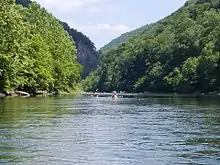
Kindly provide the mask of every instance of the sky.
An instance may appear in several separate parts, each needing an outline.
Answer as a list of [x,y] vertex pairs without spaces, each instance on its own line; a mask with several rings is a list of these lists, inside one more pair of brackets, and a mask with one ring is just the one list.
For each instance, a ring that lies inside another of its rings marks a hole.
[[184,5],[187,0],[35,0],[48,10],[52,14],[59,19],[66,22],[73,28],[78,30],[82,32],[92,40],[97,48],[98,49],[117,37],[124,33],[159,20],[167,16],[179,8]]

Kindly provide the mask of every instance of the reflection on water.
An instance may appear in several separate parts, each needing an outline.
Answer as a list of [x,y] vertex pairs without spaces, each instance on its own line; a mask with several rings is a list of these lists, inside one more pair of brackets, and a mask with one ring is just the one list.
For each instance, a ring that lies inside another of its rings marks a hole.
[[216,99],[176,98],[120,98],[116,100],[109,98],[99,98],[83,97],[71,98],[56,97],[52,98],[22,98],[4,99],[0,100],[0,163],[7,164],[29,165],[36,164],[57,164],[61,165],[78,164],[90,164],[99,165],[108,164],[119,165],[130,164],[134,165],[175,164],[205,164],[215,165],[220,164],[220,102]]

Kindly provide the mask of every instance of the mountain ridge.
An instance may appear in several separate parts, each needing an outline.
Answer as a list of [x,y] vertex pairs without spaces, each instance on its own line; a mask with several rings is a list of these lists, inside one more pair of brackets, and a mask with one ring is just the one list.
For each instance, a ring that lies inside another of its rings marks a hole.
[[124,43],[133,37],[134,37],[141,33],[145,30],[149,28],[151,26],[147,24],[141,27],[128,32],[122,34],[118,37],[112,40],[108,43],[99,49],[100,52],[105,53],[112,49],[116,49],[116,48]]
[[204,92],[211,92],[220,90],[220,79],[218,75],[220,74],[220,28],[220,0],[201,0],[197,1],[187,1],[184,6],[180,8],[175,12],[161,20],[151,25],[151,28],[147,29],[142,33],[137,36],[133,37],[115,49],[111,49],[106,53],[101,53],[100,58],[100,62],[96,71],[90,75],[84,83],[84,87],[88,90],[94,90],[98,88],[101,91],[105,91],[109,92],[115,90],[130,92],[176,92],[181,93]]

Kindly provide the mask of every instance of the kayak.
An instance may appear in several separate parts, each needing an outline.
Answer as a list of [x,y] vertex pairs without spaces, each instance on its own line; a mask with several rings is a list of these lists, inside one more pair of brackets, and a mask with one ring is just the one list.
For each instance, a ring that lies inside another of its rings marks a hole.
[[117,95],[113,95],[112,98],[113,99],[115,99],[119,97]]

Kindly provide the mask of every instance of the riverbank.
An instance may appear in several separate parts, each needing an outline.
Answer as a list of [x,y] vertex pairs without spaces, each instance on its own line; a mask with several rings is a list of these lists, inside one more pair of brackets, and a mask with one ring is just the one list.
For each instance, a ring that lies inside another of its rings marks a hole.
[[82,88],[80,84],[78,84],[72,88],[70,88],[65,91],[61,90],[62,91],[54,91],[50,92],[46,90],[38,90],[34,92],[23,91],[21,90],[16,90],[8,91],[0,90],[1,91],[0,94],[0,98],[11,97],[44,97],[61,95],[73,95],[78,93],[82,93],[83,92]]
[[52,92],[54,93],[50,93],[45,91],[38,91],[35,93],[30,93],[23,91],[15,91],[11,92],[4,92],[0,93],[0,98],[11,97],[29,97],[44,96],[48,96],[55,95],[58,93]]
[[82,93],[82,90],[77,88],[78,89],[73,89],[68,92],[62,91],[55,92],[41,91],[37,91],[33,93],[29,93],[24,91],[18,91],[4,92],[0,92],[0,98],[15,97],[48,97],[52,96],[65,95],[71,95],[79,93]]

